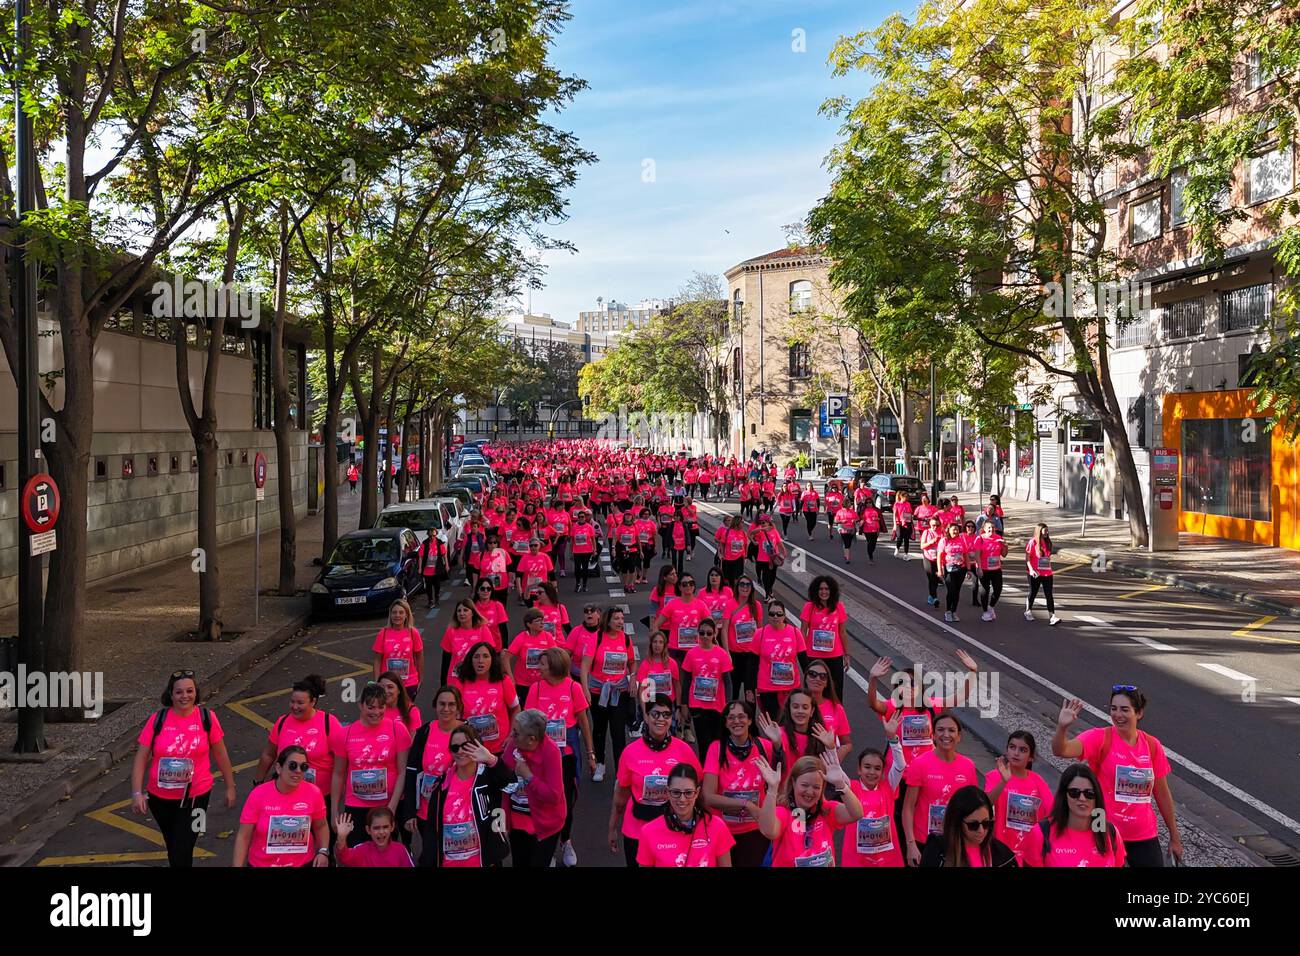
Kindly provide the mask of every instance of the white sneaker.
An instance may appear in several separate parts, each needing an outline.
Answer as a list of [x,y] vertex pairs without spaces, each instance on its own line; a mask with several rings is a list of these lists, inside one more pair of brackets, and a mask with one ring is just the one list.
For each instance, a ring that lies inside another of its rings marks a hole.
[[598,763],[592,777],[592,781],[597,783],[604,781],[605,767],[604,763]]
[[990,607],[988,612],[990,616],[990,620],[996,620],[997,618],[996,612],[994,608]]
[[993,615],[991,611],[985,611],[981,616],[981,620],[987,622],[993,620]]
[[1052,614],[1048,620],[1049,625],[1057,625],[1061,620],[1056,614]]
[[950,622],[954,620],[954,616],[952,612],[948,611],[944,611],[944,619],[946,622]]
[[572,841],[568,841],[562,844],[562,862],[565,867],[575,867],[577,864],[577,856]]
[[1026,610],[1024,613],[1025,620],[1029,621],[1033,621],[1034,619],[1032,611]]
[[952,612],[950,617],[951,621],[955,622],[959,622],[960,620],[959,616],[956,612]]

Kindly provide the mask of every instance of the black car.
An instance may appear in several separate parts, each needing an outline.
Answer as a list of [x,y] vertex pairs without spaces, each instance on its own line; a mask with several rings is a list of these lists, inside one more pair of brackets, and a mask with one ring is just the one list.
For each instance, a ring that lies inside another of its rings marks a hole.
[[467,488],[476,495],[480,495],[486,490],[487,484],[485,479],[471,476],[466,476],[449,480],[446,484],[446,487],[454,488],[459,487]]
[[340,537],[311,590],[312,613],[315,618],[337,613],[386,611],[396,599],[417,593],[424,586],[420,568],[420,543],[414,532],[408,528],[374,528],[350,532]]
[[920,504],[921,496],[925,490],[923,483],[916,476],[878,473],[868,479],[868,486],[875,494],[875,503],[878,509],[885,510],[892,508],[896,496],[901,495],[914,507]]

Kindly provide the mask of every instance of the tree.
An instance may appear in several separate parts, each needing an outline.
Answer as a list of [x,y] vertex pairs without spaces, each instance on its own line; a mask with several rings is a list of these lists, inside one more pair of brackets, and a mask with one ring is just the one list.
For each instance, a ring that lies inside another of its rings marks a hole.
[[[1221,205],[1221,193],[1231,186],[1238,167],[1278,143],[1291,143],[1300,118],[1300,10],[1293,4],[1278,4],[1270,0],[1142,0],[1137,15],[1124,22],[1124,40],[1141,53],[1124,62],[1117,73],[1116,88],[1131,97],[1133,122],[1148,132],[1150,173],[1164,178],[1181,169],[1185,174],[1184,207],[1195,243],[1210,260],[1221,259],[1226,235],[1249,216],[1245,210]],[[1279,288],[1274,318],[1263,330],[1270,336],[1269,347],[1252,360],[1248,373],[1259,408],[1276,413],[1275,421],[1292,440],[1300,435],[1300,304],[1294,284]],[[1270,248],[1283,274],[1300,276],[1300,202],[1293,192],[1269,204],[1266,217],[1277,229]],[[1247,98],[1234,95],[1244,75],[1253,71],[1261,78],[1276,77],[1266,94]],[[1232,99],[1231,112],[1219,109]]]
[[[1094,52],[1097,42],[1113,34],[1108,4],[1083,0],[946,0],[924,4],[913,23],[894,15],[876,30],[841,40],[833,54],[837,74],[869,68],[880,82],[858,103],[830,100],[823,109],[843,118],[844,140],[829,157],[836,181],[814,215],[814,226],[836,262],[831,277],[848,292],[852,312],[895,325],[894,340],[941,362],[974,352],[995,388],[963,388],[964,400],[978,404],[1024,375],[1024,367],[1069,381],[1109,439],[1134,546],[1147,543],[1145,503],[1110,365],[1110,339],[1137,316],[1118,310],[1057,306],[1050,285],[1070,279],[1079,289],[1110,287],[1132,268],[1108,249],[1102,175],[1107,165],[1133,152],[1120,106],[1096,106],[1104,80]],[[992,423],[997,400],[979,418]],[[908,353],[891,349],[885,353],[900,360]]]

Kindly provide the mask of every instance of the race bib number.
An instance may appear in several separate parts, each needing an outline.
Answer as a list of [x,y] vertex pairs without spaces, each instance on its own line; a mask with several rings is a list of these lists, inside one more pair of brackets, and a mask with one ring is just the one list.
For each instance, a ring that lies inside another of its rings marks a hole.
[[1115,766],[1115,799],[1119,802],[1135,804],[1149,804],[1152,800],[1155,778],[1153,769],[1130,766]]
[[794,863],[796,867],[805,867],[828,868],[834,866],[833,851],[828,847],[819,852],[794,858]]
[[672,677],[670,673],[666,672],[657,672],[649,675],[655,686],[655,691],[656,695],[662,694],[670,696],[672,691]]
[[987,570],[999,570],[1001,565],[1001,556],[996,554],[988,556],[987,560]]
[[383,801],[388,799],[387,776],[387,768],[355,769],[351,771],[351,786],[353,794],[358,799],[370,801]]
[[929,714],[920,714],[904,715],[899,731],[901,744],[905,747],[917,747],[930,745],[932,741],[931,726]]
[[288,815],[272,814],[269,820],[264,851],[268,854],[305,854],[309,852],[311,840],[311,821],[309,816],[301,815]]
[[388,670],[392,671],[401,678],[405,679],[409,670],[409,661],[404,658],[388,658],[386,662]]
[[[726,798],[755,803],[759,802],[759,790],[726,790],[721,794]],[[737,809],[725,809],[722,814],[724,822],[735,823],[746,823],[752,820],[747,810],[743,808]]]
[[959,559],[950,557],[946,562],[946,569],[950,572],[954,572],[960,569],[964,566]]
[[525,659],[525,669],[540,670],[542,648],[531,647],[526,650]]
[[194,762],[191,758],[163,757],[159,759],[157,771],[157,784],[159,788],[167,790],[184,789],[192,782],[194,771]]
[[551,634],[555,634],[556,627],[555,622],[549,619],[543,621],[543,631]]
[[537,576],[530,575],[526,577],[526,588],[532,591],[538,590],[542,582],[542,578]]
[[650,774],[643,778],[642,796],[639,802],[648,805],[664,805],[667,801],[668,776],[664,774]]
[[1037,560],[1037,570],[1041,572],[1050,570],[1051,564],[1051,560],[1050,555],[1040,555]]
[[887,817],[863,817],[857,821],[855,836],[855,844],[858,853],[862,854],[871,855],[883,853],[893,849],[894,844],[891,835],[891,819]]
[[814,629],[812,632],[812,650],[825,653],[833,651],[835,646],[835,634],[832,630],[824,629]]
[[639,542],[643,545],[648,544],[652,541],[652,536],[651,532],[642,530],[638,536]]
[[423,772],[419,774],[417,782],[418,794],[419,799],[426,803],[432,799],[433,792],[440,780],[440,775]]
[[625,532],[624,533],[620,533],[619,538],[620,543],[626,547],[629,547],[636,542],[636,537],[633,533]]
[[546,725],[546,733],[549,738],[560,747],[563,749],[567,746],[567,725],[565,719],[549,719]]
[[584,533],[575,532],[573,539],[575,545],[586,547],[589,543],[589,535]]
[[789,686],[794,684],[794,666],[792,662],[774,660],[770,662],[770,679],[772,684],[778,686]]
[[736,644],[751,644],[756,630],[756,624],[752,619],[734,623],[733,628],[734,639]]
[[481,553],[482,549],[481,543],[476,539],[471,541],[470,548],[471,553],[476,554]]
[[712,610],[710,616],[712,617],[716,624],[721,625],[723,618],[723,610],[720,606]]
[[608,675],[617,676],[621,675],[626,671],[628,656],[625,652],[619,651],[607,651],[604,656],[604,660],[602,672]]
[[928,835],[942,834],[943,830],[943,823],[946,812],[946,804],[933,803],[929,806],[927,815],[928,819],[927,831]]
[[1006,825],[1009,829],[1024,832],[1031,830],[1038,823],[1038,813],[1041,802],[1041,798],[1033,794],[1009,792],[1007,796]]
[[693,683],[693,695],[698,702],[715,702],[717,698],[718,679],[713,677],[696,677]]
[[461,862],[473,859],[478,855],[480,847],[476,824],[471,821],[460,823],[445,823],[443,827],[443,854],[446,861]]
[[309,783],[316,783],[317,776],[315,768],[308,767],[304,774],[304,780]]
[[565,524],[561,521],[556,521],[552,523],[553,531],[557,534],[563,534],[565,529]]
[[467,722],[474,727],[483,741],[491,741],[499,738],[499,729],[496,715],[490,713],[467,717]]
[[698,628],[696,627],[683,625],[678,628],[678,640],[679,648],[690,648],[698,646]]

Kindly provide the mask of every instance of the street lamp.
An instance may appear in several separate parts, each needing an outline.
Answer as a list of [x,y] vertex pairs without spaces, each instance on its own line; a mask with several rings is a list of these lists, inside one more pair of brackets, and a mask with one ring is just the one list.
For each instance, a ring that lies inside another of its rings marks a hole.
[[550,437],[554,438],[555,425],[559,411],[569,405],[582,403],[582,398],[569,400],[562,403],[553,410],[548,429]]

